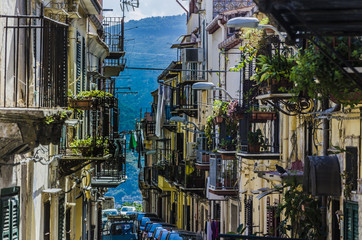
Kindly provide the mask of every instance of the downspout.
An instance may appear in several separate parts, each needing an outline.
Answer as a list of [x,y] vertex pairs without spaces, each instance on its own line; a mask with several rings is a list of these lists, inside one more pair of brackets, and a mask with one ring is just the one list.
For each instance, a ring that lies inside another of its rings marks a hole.
[[225,33],[225,26],[221,23],[221,19],[220,18],[217,22],[219,26],[222,30],[222,38],[223,36],[222,40],[223,42],[226,38],[224,37],[226,36]]
[[[322,151],[322,155],[325,156],[329,155],[328,154],[329,142],[329,120],[325,118],[325,119],[322,120],[323,126],[323,143],[322,147],[323,147]],[[321,208],[322,220],[322,227],[326,232],[328,237],[328,229],[329,231],[327,224],[327,198],[326,196],[322,196],[322,204]],[[323,111],[329,108],[329,100],[328,98],[324,98],[323,100],[322,98],[322,109]]]
[[[222,40],[223,42],[226,38],[225,31],[225,26],[221,23],[221,19],[217,19],[219,20],[217,22],[219,26],[222,30]],[[224,74],[225,84],[225,86],[223,86],[226,90],[226,71]],[[224,57],[224,67],[226,70],[226,57]],[[219,54],[219,70],[220,68],[220,60],[221,60],[220,56],[221,52]],[[219,85],[222,86],[220,80],[219,81]],[[220,77],[220,74],[219,75]],[[221,96],[221,93],[220,94]]]

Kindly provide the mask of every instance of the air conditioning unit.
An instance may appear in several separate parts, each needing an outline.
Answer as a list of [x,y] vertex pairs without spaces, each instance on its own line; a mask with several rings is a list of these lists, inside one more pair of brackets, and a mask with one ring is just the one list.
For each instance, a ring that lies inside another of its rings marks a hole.
[[197,146],[196,142],[187,142],[186,145],[186,159],[194,159],[196,158],[197,150]]
[[185,62],[202,62],[203,60],[203,49],[201,48],[186,48],[182,50],[182,61]]

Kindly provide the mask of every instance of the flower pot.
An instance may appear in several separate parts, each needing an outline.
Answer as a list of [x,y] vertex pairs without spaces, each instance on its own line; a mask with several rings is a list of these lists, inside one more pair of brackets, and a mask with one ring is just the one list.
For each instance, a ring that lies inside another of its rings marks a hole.
[[216,116],[215,119],[215,123],[217,124],[221,124],[223,121],[223,117],[221,116]]
[[256,153],[260,152],[260,146],[261,148],[260,144],[248,144],[249,153]]
[[88,110],[92,109],[93,105],[93,99],[91,98],[86,98],[84,99],[70,99],[69,102],[69,107],[76,109],[84,110]]
[[209,154],[203,154],[202,157],[202,163],[209,163],[210,160],[208,159],[210,158]]
[[252,119],[255,120],[276,120],[276,112],[269,112],[257,111],[253,111],[252,114]]
[[232,160],[236,159],[236,158],[235,154],[221,154],[221,159],[224,160]]
[[[335,102],[336,103],[344,104],[349,103],[349,102],[359,104],[357,103],[362,103],[362,92],[351,92],[353,93],[345,94],[341,94],[341,96],[337,97],[333,95],[330,96],[331,101]],[[342,96],[344,97],[341,97]]]

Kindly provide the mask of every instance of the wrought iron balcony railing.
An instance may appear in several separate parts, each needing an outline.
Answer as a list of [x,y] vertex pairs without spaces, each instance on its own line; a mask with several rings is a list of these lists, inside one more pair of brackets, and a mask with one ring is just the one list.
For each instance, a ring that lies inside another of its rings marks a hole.
[[120,184],[125,181],[126,171],[125,165],[126,163],[126,139],[115,139],[113,142],[115,146],[114,153],[110,159],[96,162],[94,165],[95,171],[91,181],[91,186],[104,187],[116,187]]
[[226,160],[222,159],[221,154],[211,154],[210,159],[210,183],[209,190],[215,194],[222,195],[233,195],[237,193],[238,189],[238,169],[236,157],[234,159]]
[[3,54],[0,59],[2,59],[0,68],[4,70],[3,77],[0,81],[1,88],[0,95],[0,106],[5,107],[28,108],[42,108],[63,107],[67,107],[67,85],[68,81],[67,76],[68,25],[53,20],[46,17],[34,16],[0,16],[1,21],[4,23],[4,28],[0,30],[3,34]]

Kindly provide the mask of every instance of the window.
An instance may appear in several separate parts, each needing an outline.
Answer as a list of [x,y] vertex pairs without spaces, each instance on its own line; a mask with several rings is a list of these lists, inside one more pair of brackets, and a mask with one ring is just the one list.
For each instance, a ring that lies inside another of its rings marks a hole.
[[15,187],[11,188],[6,188],[1,190],[0,205],[0,240],[10,239],[15,240],[19,240],[19,198],[18,194],[20,189],[19,187]]
[[347,183],[352,185],[352,189],[350,190],[357,190],[357,183],[358,167],[358,163],[357,165],[358,159],[358,151],[357,147],[346,147],[346,165],[345,169],[347,174]]
[[43,239],[46,240],[50,240],[50,201],[48,201],[44,203],[44,210],[43,227]]

